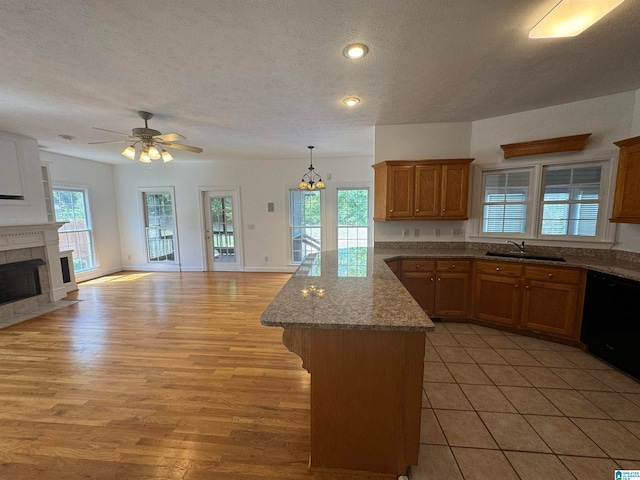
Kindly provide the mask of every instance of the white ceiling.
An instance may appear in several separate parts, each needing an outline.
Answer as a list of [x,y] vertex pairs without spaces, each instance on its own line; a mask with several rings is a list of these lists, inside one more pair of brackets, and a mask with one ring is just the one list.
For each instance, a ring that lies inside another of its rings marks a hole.
[[[558,0],[128,0],[1,0],[0,5],[0,130],[35,137],[44,150],[110,163],[131,163],[120,155],[123,145],[87,145],[93,141],[120,140],[119,136],[91,128],[98,127],[125,133],[144,124],[136,112],[141,109],[155,113],[148,126],[166,133],[177,132],[187,137],[185,143],[205,148],[201,155],[174,150],[175,161],[247,158],[308,158],[307,145],[315,145],[314,157],[373,155],[373,125],[469,121],[640,88],[640,0],[628,0],[588,31],[572,39],[530,40],[527,33]],[[371,53],[359,62],[346,59],[341,53],[346,44],[358,41],[368,44]],[[350,94],[362,98],[360,106],[349,109],[340,101]],[[77,137],[72,142],[58,138],[60,134]]]

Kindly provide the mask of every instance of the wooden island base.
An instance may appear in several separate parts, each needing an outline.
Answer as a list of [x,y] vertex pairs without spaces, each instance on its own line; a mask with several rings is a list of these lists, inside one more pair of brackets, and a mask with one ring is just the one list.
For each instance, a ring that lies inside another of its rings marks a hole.
[[407,474],[408,466],[418,463],[425,341],[425,334],[421,331],[400,331],[311,328],[307,329],[285,328],[283,338],[284,345],[303,360],[303,366],[311,375],[311,439],[310,468],[373,473],[385,478],[393,478]]

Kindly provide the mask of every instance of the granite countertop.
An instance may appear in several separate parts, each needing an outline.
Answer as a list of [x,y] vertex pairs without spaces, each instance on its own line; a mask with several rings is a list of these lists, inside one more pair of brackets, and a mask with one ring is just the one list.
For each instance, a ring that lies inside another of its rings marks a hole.
[[[353,248],[330,251],[309,255],[263,313],[261,319],[262,325],[295,328],[359,329],[376,330],[430,331],[434,329],[433,323],[384,262],[385,257],[374,253],[374,248]],[[305,298],[301,291],[315,285],[316,292],[310,291]],[[319,297],[317,289],[324,289],[324,295]]]
[[573,253],[580,250],[568,248],[555,249],[551,255],[563,258],[566,261],[550,261],[509,257],[486,256],[487,249],[454,248],[420,249],[375,248],[375,255],[387,260],[398,258],[456,258],[479,259],[495,261],[516,262],[526,264],[538,264],[573,267],[578,267],[609,274],[636,281],[640,281],[640,263],[636,262],[610,259],[603,255],[599,256],[596,251],[593,255],[586,256]]
[[[408,258],[460,258],[584,268],[633,280],[640,281],[640,262],[611,259],[597,253],[579,256],[576,249],[555,249],[552,254],[564,258],[565,262],[492,256],[486,256],[487,248],[358,248],[320,252],[307,258],[263,313],[260,320],[263,325],[296,328],[317,328],[428,331],[435,329],[432,322],[385,263],[385,260]],[[324,297],[310,291],[305,298],[301,291],[312,286],[325,291]]]

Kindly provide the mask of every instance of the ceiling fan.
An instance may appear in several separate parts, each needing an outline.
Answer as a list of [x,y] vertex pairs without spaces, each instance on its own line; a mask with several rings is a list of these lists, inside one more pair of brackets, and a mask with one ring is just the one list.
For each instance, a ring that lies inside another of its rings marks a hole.
[[90,144],[100,144],[129,143],[130,145],[123,150],[122,155],[133,160],[139,150],[138,160],[144,163],[150,163],[154,160],[162,158],[165,163],[175,158],[165,149],[178,149],[200,154],[204,149],[174,142],[184,140],[185,137],[177,133],[173,133],[163,134],[159,131],[148,127],[148,120],[152,118],[154,114],[143,111],[138,111],[138,115],[146,122],[144,127],[132,129],[131,135],[96,127],[93,128],[129,137],[125,140],[101,142],[90,142]]

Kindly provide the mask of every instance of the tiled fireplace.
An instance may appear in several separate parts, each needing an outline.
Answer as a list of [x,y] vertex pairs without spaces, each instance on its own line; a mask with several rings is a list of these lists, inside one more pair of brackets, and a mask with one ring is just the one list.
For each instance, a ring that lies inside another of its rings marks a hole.
[[[28,312],[57,301],[65,297],[67,290],[63,283],[58,244],[58,229],[63,223],[54,222],[41,224],[0,226],[0,269],[4,272],[2,276],[4,296],[15,294],[16,289],[25,291],[18,294],[19,299],[0,304],[0,319],[14,315]],[[25,272],[21,273],[18,267],[25,267]],[[34,285],[35,281],[39,281],[39,285]]]

